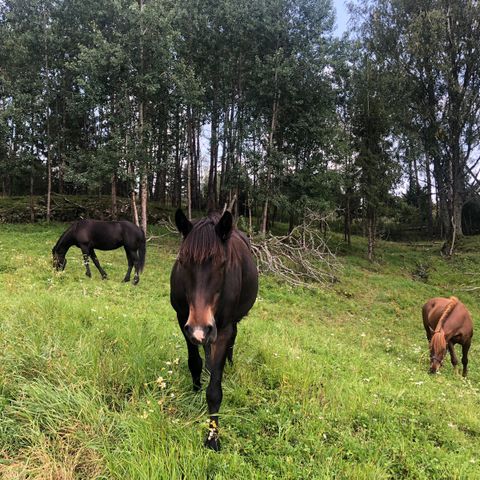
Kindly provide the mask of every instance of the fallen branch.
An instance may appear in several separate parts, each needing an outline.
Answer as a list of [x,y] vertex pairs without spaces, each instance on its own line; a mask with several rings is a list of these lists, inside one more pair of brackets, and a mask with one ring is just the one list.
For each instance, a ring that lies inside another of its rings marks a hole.
[[456,288],[456,290],[461,291],[468,292],[477,291],[475,290],[480,290],[480,287],[478,286],[469,286],[471,287],[461,288]]
[[[162,220],[158,222],[158,226],[159,225],[163,227],[167,230],[168,234],[176,234],[178,236],[179,232],[176,226],[169,216],[167,219]],[[164,234],[163,236],[168,235]]]
[[264,238],[253,238],[251,244],[252,251],[255,255],[260,272],[272,274],[280,279],[293,286],[307,286],[331,284],[338,281],[337,274],[341,268],[336,256],[332,253],[318,227],[327,225],[328,214],[324,216],[310,211],[306,214],[304,223],[294,228],[290,234],[282,236],[275,236],[269,235]]

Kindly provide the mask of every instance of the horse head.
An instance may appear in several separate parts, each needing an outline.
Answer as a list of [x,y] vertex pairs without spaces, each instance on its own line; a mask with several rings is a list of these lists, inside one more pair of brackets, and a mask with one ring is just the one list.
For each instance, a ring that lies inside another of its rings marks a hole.
[[443,329],[434,332],[432,328],[431,330],[433,334],[430,341],[430,373],[434,374],[438,372],[443,363],[446,353],[447,349],[447,345]]
[[52,259],[53,267],[58,271],[62,271],[65,269],[67,262],[66,255],[67,254],[63,253],[64,254],[57,252],[54,247],[52,250],[52,254],[53,260]]
[[215,341],[217,336],[217,329],[215,315],[222,296],[227,260],[227,244],[232,228],[233,219],[230,212],[225,212],[220,218],[212,216],[192,224],[179,208],[176,213],[175,218],[177,227],[184,237],[178,259],[178,267],[182,276],[185,294],[189,307],[188,319],[184,327],[184,331],[188,339],[194,344],[207,344]]

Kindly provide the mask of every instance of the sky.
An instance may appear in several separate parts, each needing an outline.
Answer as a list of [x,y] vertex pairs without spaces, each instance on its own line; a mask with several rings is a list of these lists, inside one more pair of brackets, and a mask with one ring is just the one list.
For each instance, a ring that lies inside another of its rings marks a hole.
[[347,30],[348,14],[347,9],[345,4],[345,0],[333,0],[333,4],[336,11],[335,31],[334,29],[335,35],[340,36]]

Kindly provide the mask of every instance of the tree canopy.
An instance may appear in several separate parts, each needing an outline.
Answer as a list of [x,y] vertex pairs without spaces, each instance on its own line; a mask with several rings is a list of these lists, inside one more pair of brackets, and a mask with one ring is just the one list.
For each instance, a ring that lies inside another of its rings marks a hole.
[[6,0],[0,4],[0,170],[2,195],[47,195],[47,220],[51,193],[112,194],[112,218],[117,218],[116,195],[141,199],[140,219],[146,230],[148,197],[165,205],[188,204],[189,209],[215,209],[233,203],[236,214],[253,215],[263,235],[279,217],[292,227],[301,222],[306,209],[335,210],[344,220],[345,235],[348,239],[355,219],[364,224],[373,244],[383,218],[390,214],[392,201],[428,227],[428,235],[444,235],[452,245],[455,235],[463,234],[462,210],[477,194],[480,88],[480,5],[472,0],[436,1],[375,0],[351,9],[356,31],[340,40],[333,35],[334,9],[330,0],[193,1],[131,0]]

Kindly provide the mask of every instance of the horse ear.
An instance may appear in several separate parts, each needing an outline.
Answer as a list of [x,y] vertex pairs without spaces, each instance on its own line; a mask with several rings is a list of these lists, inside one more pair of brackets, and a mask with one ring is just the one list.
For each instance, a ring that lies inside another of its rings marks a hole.
[[232,215],[229,211],[225,211],[224,213],[215,227],[216,233],[218,234],[222,241],[226,241],[231,233],[233,223],[233,219]]
[[180,234],[181,232],[184,238],[189,234],[193,227],[192,223],[189,221],[181,209],[180,208],[176,211],[175,216],[175,222]]

